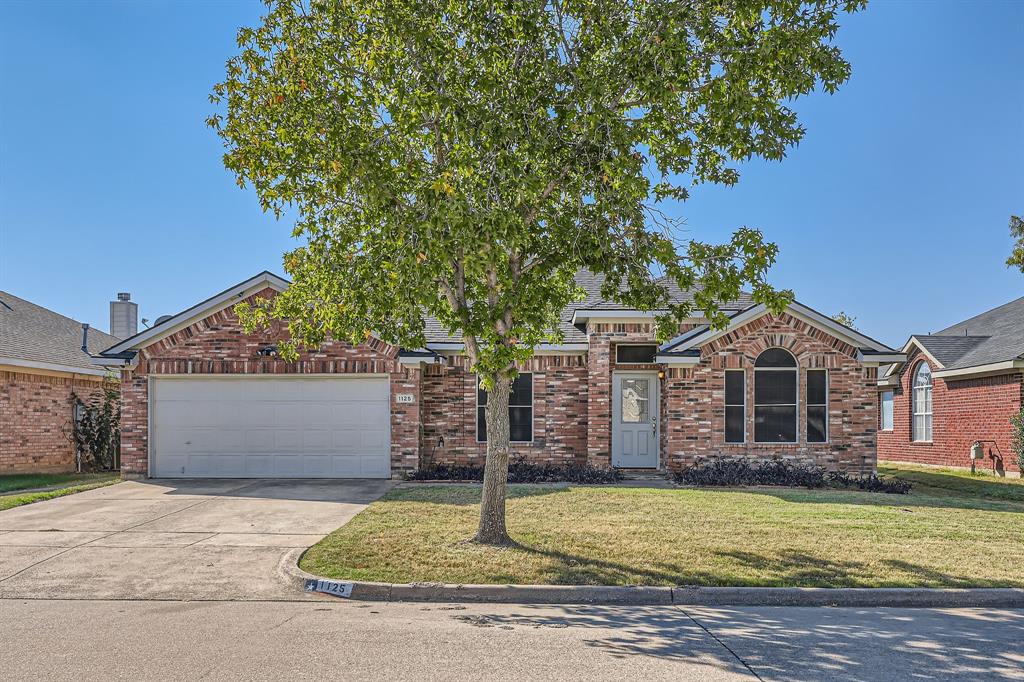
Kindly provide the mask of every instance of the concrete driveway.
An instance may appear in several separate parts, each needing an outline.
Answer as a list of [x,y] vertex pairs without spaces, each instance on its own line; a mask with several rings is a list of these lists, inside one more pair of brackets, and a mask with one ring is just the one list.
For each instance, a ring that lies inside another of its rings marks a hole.
[[293,561],[305,549],[345,523],[390,488],[388,480],[155,480],[142,482],[129,482],[0,512],[0,598],[159,599],[229,599],[250,600],[312,598],[296,591],[280,573],[282,562]]

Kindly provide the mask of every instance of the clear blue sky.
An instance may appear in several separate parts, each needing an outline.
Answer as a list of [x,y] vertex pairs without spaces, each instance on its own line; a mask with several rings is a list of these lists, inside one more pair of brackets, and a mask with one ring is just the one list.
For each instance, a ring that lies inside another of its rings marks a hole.
[[[1024,275],[1002,265],[1012,246],[1006,226],[1010,213],[1024,214],[1024,2],[874,2],[865,12],[846,18],[837,40],[854,66],[852,79],[836,96],[816,95],[796,103],[809,134],[783,163],[749,163],[737,188],[700,187],[678,210],[697,239],[721,239],[739,225],[758,226],[782,248],[772,282],[795,290],[799,300],[829,314],[843,309],[856,317],[861,330],[891,344],[901,344],[909,334],[933,331],[1024,294]],[[290,227],[260,213],[254,194],[239,190],[221,164],[220,142],[206,126],[209,87],[221,78],[238,26],[255,23],[263,7],[258,2],[6,2],[0,3],[0,288],[106,330],[108,301],[119,290],[131,291],[146,319],[178,311],[266,268],[281,273],[281,254],[291,246]]]

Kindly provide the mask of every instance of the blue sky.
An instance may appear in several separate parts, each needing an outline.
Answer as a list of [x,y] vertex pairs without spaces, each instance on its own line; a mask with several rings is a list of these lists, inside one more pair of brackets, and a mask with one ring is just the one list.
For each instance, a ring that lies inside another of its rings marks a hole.
[[[838,42],[853,65],[853,77],[836,96],[814,95],[795,104],[809,133],[782,163],[746,163],[740,184],[732,188],[701,186],[676,210],[697,239],[722,240],[739,225],[757,226],[781,246],[780,260],[770,276],[775,285],[793,288],[801,301],[826,313],[848,311],[863,331],[893,345],[911,334],[933,331],[1024,294],[1024,275],[1003,266],[1012,244],[1006,227],[1010,213],[1024,214],[1024,2],[875,2],[864,12],[844,19]],[[239,190],[222,166],[220,142],[203,122],[212,109],[206,97],[233,51],[236,28],[257,22],[262,6],[256,2],[7,2],[0,7],[0,288],[106,330],[108,302],[118,290],[131,291],[146,319],[181,310],[265,268],[281,273],[281,254],[291,247],[290,226],[260,213],[254,194]]]

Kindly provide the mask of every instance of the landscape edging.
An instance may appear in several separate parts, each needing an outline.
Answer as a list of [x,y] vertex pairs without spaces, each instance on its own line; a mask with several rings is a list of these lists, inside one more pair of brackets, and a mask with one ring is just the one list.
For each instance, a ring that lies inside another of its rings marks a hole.
[[[407,584],[354,581],[336,581],[352,585],[350,599],[360,601],[415,602],[448,603],[452,602],[531,604],[732,606],[798,606],[938,608],[1024,608],[1024,588],[799,588],[777,587],[708,587],[698,586],[664,587],[647,586],[531,585],[411,583]],[[302,570],[298,565],[303,550],[288,553],[282,562],[283,575],[299,590],[306,592],[310,581],[328,580]]]

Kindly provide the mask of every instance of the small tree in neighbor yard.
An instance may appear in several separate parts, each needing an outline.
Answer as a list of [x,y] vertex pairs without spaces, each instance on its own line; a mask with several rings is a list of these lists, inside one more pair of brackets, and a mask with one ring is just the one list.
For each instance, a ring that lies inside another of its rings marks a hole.
[[[261,25],[238,31],[239,54],[227,63],[227,76],[210,97],[221,108],[208,119],[226,145],[224,161],[242,186],[252,185],[264,209],[297,216],[293,234],[305,242],[283,259],[293,285],[271,301],[238,310],[248,330],[287,319],[291,342],[281,345],[282,356],[293,359],[298,346],[316,346],[329,336],[360,343],[372,334],[392,344],[419,349],[425,344],[423,315],[433,316],[464,341],[465,353],[487,392],[485,477],[477,541],[506,544],[505,499],[510,436],[508,406],[511,381],[536,344],[557,341],[559,312],[582,295],[573,278],[581,267],[606,275],[602,294],[640,310],[659,310],[658,337],[674,335],[680,319],[698,310],[721,327],[727,320],[719,308],[749,286],[755,300],[781,311],[792,295],[772,288],[764,279],[777,251],[756,229],[741,228],[723,245],[683,239],[660,203],[685,199],[688,185],[737,182],[735,163],[755,156],[778,161],[805,133],[789,103],[819,86],[833,93],[851,71],[833,42],[839,12],[860,10],[862,0],[725,0],[717,3],[670,0],[442,0],[269,0]],[[693,304],[673,302],[653,271],[696,293]]]
[[1015,456],[1019,471],[1020,478],[1024,478],[1024,405],[1021,410],[1011,418],[1012,429],[1011,442],[1011,448]]
[[850,315],[844,311],[840,311],[832,316],[833,320],[843,325],[852,329],[857,329],[856,324],[856,317]]
[[1024,273],[1024,218],[1015,215],[1011,215],[1009,223],[1009,228],[1011,235],[1015,240],[1015,244],[1010,256],[1006,263],[1008,267],[1017,267]]

